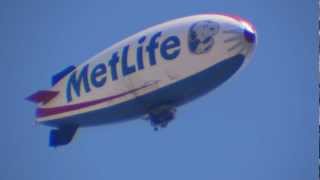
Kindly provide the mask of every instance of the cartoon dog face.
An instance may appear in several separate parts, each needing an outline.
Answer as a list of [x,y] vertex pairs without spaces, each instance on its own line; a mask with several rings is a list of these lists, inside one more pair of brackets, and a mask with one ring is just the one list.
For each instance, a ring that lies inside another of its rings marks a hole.
[[211,38],[218,32],[218,28],[216,24],[214,24],[209,21],[205,21],[195,24],[195,25],[193,29],[196,33],[197,35],[197,39],[201,41],[199,42],[203,42],[209,38]]
[[217,23],[210,21],[201,21],[201,22],[194,23],[190,29],[189,36],[189,47],[190,51],[196,54],[201,54],[206,52],[213,46],[214,42],[213,36],[218,33],[219,29],[219,25]]

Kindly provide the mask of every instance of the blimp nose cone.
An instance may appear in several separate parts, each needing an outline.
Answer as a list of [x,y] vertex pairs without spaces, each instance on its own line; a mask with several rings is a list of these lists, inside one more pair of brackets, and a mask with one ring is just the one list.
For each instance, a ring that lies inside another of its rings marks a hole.
[[255,33],[250,31],[246,29],[245,29],[243,33],[245,40],[249,43],[255,43],[256,39],[256,34]]

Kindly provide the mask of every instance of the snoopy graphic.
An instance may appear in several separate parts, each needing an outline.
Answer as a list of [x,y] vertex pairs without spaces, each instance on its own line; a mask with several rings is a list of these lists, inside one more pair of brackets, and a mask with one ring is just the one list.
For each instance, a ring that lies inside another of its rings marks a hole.
[[214,40],[213,36],[218,33],[219,29],[219,25],[217,23],[210,21],[201,21],[192,25],[189,31],[189,47],[190,51],[196,54],[201,54],[209,51],[214,44]]

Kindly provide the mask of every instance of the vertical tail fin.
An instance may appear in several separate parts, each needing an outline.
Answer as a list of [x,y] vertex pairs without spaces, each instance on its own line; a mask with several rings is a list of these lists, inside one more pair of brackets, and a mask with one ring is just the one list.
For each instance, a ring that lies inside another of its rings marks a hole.
[[64,126],[66,127],[61,127],[57,129],[54,129],[50,131],[49,142],[49,146],[54,147],[60,146],[62,145],[66,145],[70,143],[74,136],[78,128],[78,126]]

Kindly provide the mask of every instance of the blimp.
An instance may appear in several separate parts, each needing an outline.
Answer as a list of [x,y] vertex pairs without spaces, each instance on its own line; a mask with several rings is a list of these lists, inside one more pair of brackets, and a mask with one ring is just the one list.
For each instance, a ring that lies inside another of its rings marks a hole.
[[257,35],[255,27],[248,21],[238,16],[223,14],[200,14],[171,20],[148,28],[129,37],[111,46],[79,65],[71,65],[51,77],[51,87],[45,90],[40,90],[25,98],[37,104],[36,113],[36,123],[52,127],[49,136],[49,145],[54,147],[69,144],[79,128],[122,122],[137,119],[147,120],[155,130],[166,127],[176,116],[177,108],[198,98],[217,88],[242,69],[248,62],[257,42]]

